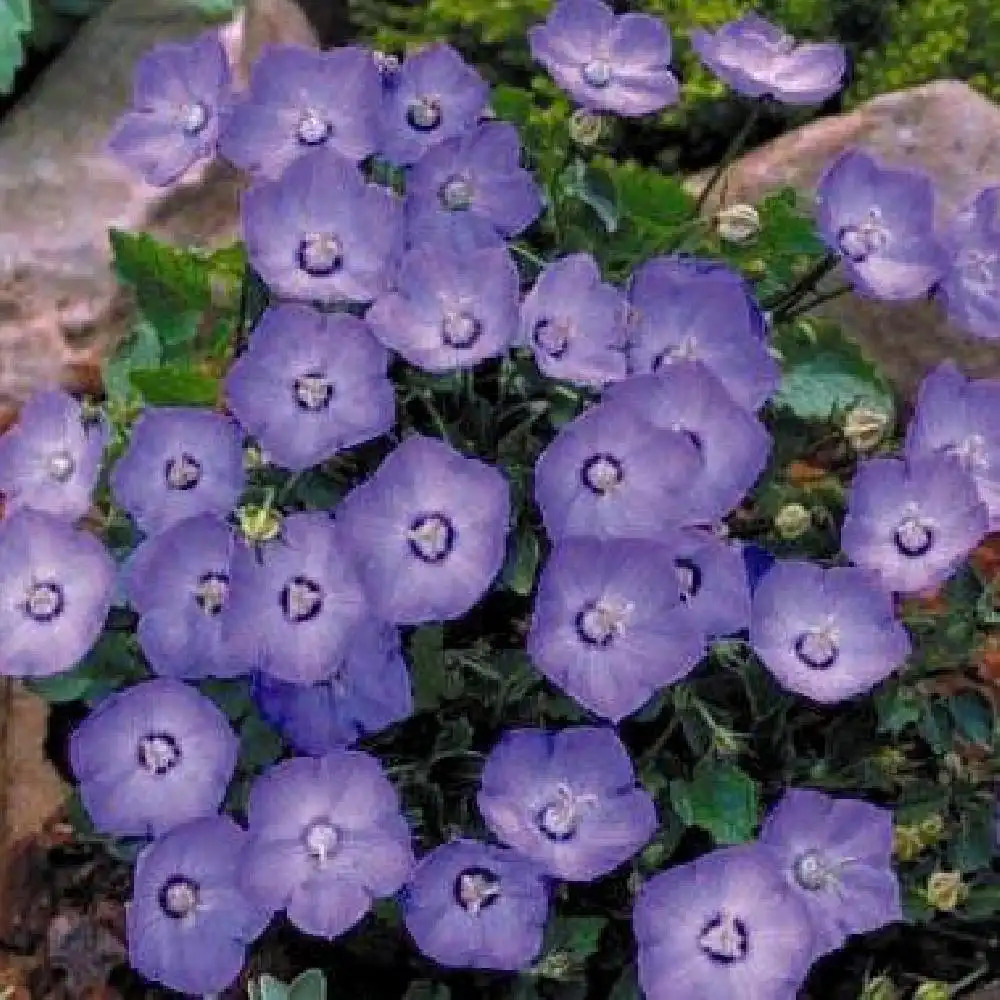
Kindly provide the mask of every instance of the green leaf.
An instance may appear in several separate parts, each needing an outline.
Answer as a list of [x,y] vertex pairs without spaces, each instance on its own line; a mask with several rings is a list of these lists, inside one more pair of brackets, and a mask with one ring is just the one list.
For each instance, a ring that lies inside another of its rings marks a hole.
[[492,89],[489,102],[498,118],[520,126],[529,123],[534,107],[534,100],[530,92],[506,85],[498,85]]
[[561,980],[576,978],[581,974],[588,958],[597,951],[601,933],[607,924],[607,917],[557,917],[550,922],[546,930],[542,956],[532,967],[532,974],[542,978]]
[[267,974],[262,974],[257,981],[251,984],[251,1000],[289,1000],[289,987],[274,977]]
[[689,825],[696,825],[710,832],[718,844],[726,845],[743,843],[751,839],[758,820],[758,792],[756,783],[740,769],[727,762],[704,759],[695,766],[691,782],[676,778],[670,782],[670,798],[675,812]]
[[0,93],[11,93],[17,71],[22,66],[24,59],[24,50],[22,37],[27,31],[29,26],[23,16],[24,0],[0,0]]
[[276,731],[257,715],[253,714],[246,718],[240,728],[240,762],[246,769],[255,771],[269,766],[280,757],[283,747],[282,740]]
[[130,370],[128,374],[129,381],[141,394],[149,405],[213,406],[218,399],[219,383],[214,377],[178,364],[156,368],[138,368]]
[[98,7],[103,6],[104,0],[45,0],[45,6],[57,14],[74,17],[86,17],[93,13]]
[[129,374],[133,369],[156,368],[161,363],[162,353],[158,336],[154,327],[147,321],[140,318],[131,336],[118,350],[115,356],[102,365],[102,379],[109,399],[119,401],[132,398],[137,394],[130,381]]
[[443,699],[448,686],[443,643],[443,628],[439,625],[428,625],[416,629],[410,637],[409,648],[414,689],[414,703],[417,711],[434,710]]
[[84,700],[88,692],[95,682],[95,678],[89,675],[85,669],[78,667],[69,671],[48,677],[28,678],[23,681],[23,685],[26,689],[50,703],[56,704]]
[[211,678],[200,682],[199,687],[203,694],[212,699],[231,721],[238,722],[250,714],[255,709],[250,690],[250,683],[244,679],[223,679]]
[[904,688],[898,688],[884,693],[880,693],[875,696],[875,705],[878,717],[878,732],[897,736],[908,726],[918,721],[921,713],[921,703],[919,698],[914,692]]
[[638,982],[637,971],[634,965],[629,965],[615,983],[607,1000],[640,1000],[641,996]]
[[241,5],[241,0],[189,0],[190,3],[202,14],[207,18],[212,19],[222,19],[232,14],[237,7]]
[[25,687],[51,703],[95,700],[134,681],[145,677],[145,672],[137,655],[131,636],[119,631],[104,631],[86,656],[70,671],[50,677],[24,680]]
[[949,863],[953,869],[963,872],[970,872],[989,868],[994,849],[996,834],[996,820],[993,803],[982,803],[960,815],[959,829],[949,846]]
[[289,1000],[326,1000],[327,994],[327,984],[325,976],[321,970],[311,969],[302,973],[290,984],[287,995]]
[[539,544],[536,534],[531,528],[526,526],[512,537],[509,544],[509,552],[500,581],[512,592],[521,596],[528,596],[532,591],[540,556]]
[[959,733],[967,740],[984,747],[991,747],[993,742],[994,716],[992,706],[986,699],[974,692],[963,692],[949,698],[947,702],[949,711],[956,723]]
[[969,918],[979,920],[991,918],[1000,915],[1000,883],[988,883],[970,886],[968,897],[962,907],[962,914]]
[[607,171],[577,159],[561,174],[560,185],[564,196],[573,198],[585,204],[595,212],[607,232],[613,233],[617,232],[619,220],[618,195],[614,180]]
[[775,337],[775,345],[782,354],[782,382],[774,401],[776,405],[786,407],[802,420],[826,421],[860,403],[893,414],[893,396],[889,385],[873,364],[868,361],[857,345],[847,339],[834,324],[811,319],[807,324],[800,323],[791,328],[780,328]]

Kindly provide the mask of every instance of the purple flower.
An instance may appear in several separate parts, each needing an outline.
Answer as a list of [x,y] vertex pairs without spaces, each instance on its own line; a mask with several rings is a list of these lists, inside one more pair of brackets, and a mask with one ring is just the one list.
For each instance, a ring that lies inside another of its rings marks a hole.
[[686,432],[701,452],[702,462],[700,473],[689,485],[686,511],[677,515],[679,521],[689,524],[713,524],[732,510],[751,488],[765,467],[772,444],[770,435],[755,415],[734,401],[720,381],[699,361],[675,361],[655,375],[634,376],[608,387],[603,398],[632,408],[656,427]]
[[366,316],[378,341],[397,352],[414,366],[433,372],[473,367],[485,359],[499,356],[507,350],[517,331],[519,278],[515,263],[504,247],[475,249],[463,256],[441,244],[413,248],[403,256],[395,290],[378,299]]
[[530,172],[520,166],[520,142],[516,126],[500,122],[488,122],[479,125],[469,132],[446,140],[429,150],[412,166],[407,179],[407,196],[414,200],[416,211],[413,226],[419,230],[421,215],[449,215],[461,218],[472,217],[482,220],[504,237],[514,236],[526,229],[538,216],[542,207],[541,196]]
[[235,420],[209,410],[183,407],[164,407],[144,409],[134,424],[127,449],[111,470],[110,483],[115,502],[126,510],[140,529],[148,534],[159,532],[186,518],[205,513],[228,514],[240,496],[245,482],[242,451],[242,436]]
[[238,741],[225,716],[213,702],[193,688],[173,679],[157,678],[122,690],[104,699],[73,733],[70,740],[70,761],[84,807],[98,830],[119,837],[157,836],[189,820],[214,814],[221,804],[237,763]]
[[705,651],[705,639],[691,613],[681,600],[673,550],[661,542],[635,539],[600,540],[581,537],[558,542],[541,574],[526,649],[537,669],[591,712],[616,723],[642,707],[657,690],[677,682],[693,670]]
[[520,341],[533,351],[538,370],[545,376],[599,388],[610,382],[620,380],[627,374],[627,358],[624,352],[625,325],[628,303],[621,291],[609,283],[602,282],[596,260],[590,254],[576,253],[555,260],[543,269],[522,303],[520,318]]
[[734,634],[746,628],[750,619],[750,584],[741,546],[720,537],[712,530],[696,528],[679,529],[675,528],[661,537],[675,551],[675,568],[682,598],[700,629],[710,638]]
[[369,613],[362,587],[350,563],[345,535],[324,511],[304,511],[287,515],[282,524],[280,537],[258,548],[239,544],[233,553],[229,596],[220,614],[223,644],[237,664],[292,683],[313,684],[332,677]]
[[881,586],[877,574],[854,567],[824,568],[801,560],[779,560],[764,577],[753,595],[750,640],[753,649],[784,688],[823,703],[834,703],[868,691],[902,666],[910,651],[910,639],[904,627],[895,619],[892,598]]
[[742,543],[742,556],[746,571],[751,593],[755,592],[762,579],[774,564],[776,560],[772,554],[762,547],[749,543]]
[[128,601],[140,615],[136,636],[151,669],[157,674],[179,678],[230,677],[247,671],[228,654],[222,642],[220,613],[228,597],[231,559],[235,543],[233,532],[223,520],[214,514],[202,514],[181,521],[141,543],[129,558],[124,568],[123,582]]
[[515,851],[459,838],[436,848],[421,860],[401,896],[405,925],[418,949],[441,966],[510,971],[526,969],[540,953],[549,904],[549,887],[541,868]]
[[633,925],[638,948],[639,980],[647,1000],[728,1000],[735,997],[752,997],[756,1000],[795,1000],[815,953],[815,941],[805,906],[785,882],[771,852],[756,845],[741,845],[716,850],[693,861],[657,874],[639,889],[633,912]]
[[916,456],[908,460],[890,458],[872,459],[860,464],[850,488],[848,508],[841,531],[841,547],[854,564],[879,572],[884,586],[899,593],[913,593],[946,581],[988,531],[988,509],[979,497],[975,480],[969,475],[958,457],[945,453]]
[[642,264],[633,274],[628,289],[632,308],[629,326],[629,360],[631,373],[656,373],[682,359],[701,361],[723,384],[735,401],[755,412],[777,389],[781,373],[761,334],[763,322],[761,311],[741,280],[723,267],[700,268],[687,258],[657,257]]
[[246,948],[266,927],[271,915],[252,904],[238,888],[239,867],[247,835],[229,816],[215,816],[181,824],[141,852],[135,866],[132,895],[125,908],[129,963],[138,974],[178,992],[200,996],[222,992],[235,982],[244,966]]
[[379,732],[410,716],[413,710],[412,687],[406,663],[401,654],[398,628],[371,620],[363,625],[331,677],[313,686],[284,682],[262,675],[255,679],[254,696],[261,713],[277,728],[290,746],[300,753],[319,756],[339,747],[346,747],[368,735]]
[[441,142],[464,133],[475,125],[487,102],[489,88],[478,72],[466,63],[454,48],[444,43],[436,43],[408,56],[394,75],[391,86],[384,91],[382,155],[396,164],[405,166],[416,163],[427,150]]
[[255,327],[247,351],[236,360],[225,379],[226,398],[232,412],[247,431],[257,439],[275,465],[299,472],[323,462],[338,452],[387,433],[395,420],[395,395],[387,374],[389,356],[363,321],[346,313],[321,313],[302,304],[281,304],[268,309]]
[[276,180],[259,180],[242,195],[242,227],[250,262],[274,293],[284,298],[330,304],[338,302],[369,303],[387,287],[390,262],[402,231],[402,201],[386,189],[366,181],[353,163],[330,149],[320,147],[295,159]]
[[241,884],[250,899],[272,910],[285,910],[290,921],[306,933],[332,940],[357,924],[369,910],[373,900],[393,895],[405,882],[415,865],[409,827],[401,814],[396,793],[377,760],[366,753],[337,749],[320,758],[296,758],[278,763],[256,779],[251,789],[247,811],[249,840],[244,854]]
[[629,859],[649,841],[657,829],[656,809],[650,796],[636,784],[632,761],[612,729],[579,727],[553,733],[533,728],[506,732],[485,762],[477,802],[488,827],[500,841],[541,865],[551,877],[569,881],[592,881],[610,872]]
[[108,440],[108,427],[104,420],[85,421],[79,401],[61,389],[46,389],[34,393],[22,407],[16,424],[0,437],[0,491],[4,498],[4,510],[9,514],[24,507],[47,512],[74,522],[90,509],[92,493],[98,481],[104,449]]
[[110,154],[143,177],[148,184],[160,187],[172,184],[197,160],[215,156],[221,113],[231,99],[231,74],[226,54],[216,31],[206,31],[189,43],[164,43],[155,46],[141,56],[136,64],[133,79],[133,108],[119,119],[107,144]]
[[1000,338],[1000,224],[997,220],[1000,207],[1000,187],[994,186],[982,190],[971,204],[958,213],[943,234],[943,243],[949,258],[947,269],[937,289],[938,298],[942,301],[948,315],[955,324],[976,336],[992,340]]
[[924,296],[943,274],[946,266],[945,253],[934,232],[934,190],[929,176],[916,171],[883,167],[869,154],[853,148],[844,152],[833,161],[819,181],[816,195],[818,224],[821,235],[830,248],[839,254],[856,291],[878,299],[903,300]]
[[591,111],[603,111],[622,116],[641,116],[675,103],[679,96],[679,84],[670,70],[671,40],[665,24],[658,18],[642,14],[615,15],[609,6],[596,0],[558,0],[545,22],[529,29],[528,36],[532,57],[543,65],[558,85],[576,102]]
[[590,408],[564,426],[540,456],[535,464],[534,493],[547,533],[554,542],[568,536],[657,538],[687,505],[687,490],[702,470],[699,450],[683,432],[654,427],[632,408],[606,401]]
[[891,811],[861,801],[835,798],[818,791],[803,789],[788,789],[763,822],[759,841],[777,853],[788,884],[805,905],[816,936],[818,955],[838,950],[849,935],[868,932],[903,918],[899,884],[892,867],[893,821]]
[[83,658],[100,635],[111,606],[116,575],[115,563],[99,540],[51,514],[24,507],[0,521],[0,577],[2,592],[0,607],[0,676],[41,677],[69,671]]
[[1000,380],[971,380],[962,375],[952,362],[946,360],[925,378],[918,392],[915,414],[907,430],[906,451],[909,456],[945,451],[956,455],[976,482],[980,498],[988,506],[990,520],[989,531],[1000,530]]
[[386,621],[406,625],[460,618],[481,598],[499,572],[505,556],[510,512],[509,485],[500,471],[478,460],[465,457],[441,440],[414,434],[404,440],[382,463],[371,479],[352,490],[337,508],[336,517],[346,537],[350,538],[367,594],[375,614]]
[[754,13],[749,13],[734,21],[726,24],[713,34],[700,28],[691,32],[691,45],[707,68],[737,92],[753,98],[769,96],[780,102],[793,105],[820,104],[842,88],[846,67],[846,52],[842,45],[831,43],[799,43],[780,28]]
[[224,117],[219,146],[220,153],[237,166],[264,177],[277,178],[285,167],[304,153],[321,146],[329,148],[357,163],[372,155],[379,146],[382,91],[379,72],[369,51],[359,46],[348,46],[326,51],[316,51],[299,46],[280,44],[266,46],[251,68],[249,89]]

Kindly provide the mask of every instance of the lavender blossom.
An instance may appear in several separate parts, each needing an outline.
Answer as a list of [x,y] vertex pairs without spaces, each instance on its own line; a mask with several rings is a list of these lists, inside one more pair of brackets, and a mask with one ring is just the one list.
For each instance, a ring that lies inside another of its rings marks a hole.
[[751,12],[711,33],[700,28],[691,32],[692,47],[706,67],[738,93],[755,98],[767,96],[785,104],[796,105],[820,104],[841,89],[846,71],[846,52],[842,45],[831,43],[800,43],[777,26]]
[[280,537],[256,549],[246,544],[237,545],[232,557],[229,595],[220,615],[223,643],[235,664],[293,683],[314,684],[332,677],[369,613],[361,584],[351,565],[347,537],[324,511],[304,511],[288,515],[282,522]]
[[772,442],[769,433],[755,415],[733,400],[722,384],[700,361],[677,360],[653,375],[633,376],[608,387],[603,398],[629,407],[654,426],[664,429],[684,431],[700,451],[702,462],[700,472],[689,485],[686,509],[676,515],[679,522],[688,525],[712,525],[732,510],[752,487],[766,465]]
[[750,643],[767,668],[786,689],[824,703],[834,703],[868,691],[902,666],[910,652],[910,639],[904,627],[895,619],[892,600],[875,573],[854,567],[824,568],[801,560],[779,560],[766,574],[753,595]]
[[890,458],[870,459],[859,466],[850,489],[848,506],[841,532],[842,549],[855,564],[877,572],[886,588],[901,593],[913,593],[940,584],[949,578],[988,531],[989,513],[979,496],[976,484],[959,457],[946,453],[915,456],[908,460]]
[[102,630],[112,602],[116,573],[115,563],[99,540],[51,514],[23,507],[0,521],[0,676],[45,677],[71,670],[89,651]]
[[486,759],[476,802],[488,826],[499,840],[542,866],[551,877],[569,881],[590,881],[600,878],[628,860],[650,840],[657,828],[656,808],[650,796],[636,785],[634,770],[627,751],[612,729],[579,727],[553,733],[535,729],[507,731]]
[[135,866],[132,894],[125,907],[129,965],[143,977],[183,993],[200,996],[221,993],[235,983],[245,963],[247,945],[262,933],[271,916],[252,904],[238,888],[238,874],[247,834],[228,816],[197,819],[178,826],[141,852]]
[[140,616],[136,636],[151,669],[160,675],[184,679],[234,676],[249,670],[249,665],[241,664],[228,654],[222,641],[220,614],[228,598],[231,559],[236,539],[231,529],[217,514],[202,514],[181,521],[141,543],[128,559],[124,567],[123,582],[126,596]]
[[412,686],[407,665],[401,653],[398,628],[371,620],[362,626],[347,652],[328,679],[314,685],[293,684],[262,675],[255,679],[254,698],[261,712],[281,733],[287,743],[299,753],[320,756],[336,748],[350,746],[366,736],[379,732],[410,716],[413,710]]
[[633,925],[638,948],[639,981],[647,1000],[728,1000],[741,996],[779,1000],[795,1000],[815,954],[815,939],[805,905],[784,880],[772,852],[757,845],[743,845],[721,849],[655,875],[639,889],[633,912]]
[[989,532],[1000,530],[1000,380],[970,380],[963,376],[952,362],[946,361],[925,377],[919,389],[915,412],[907,431],[906,452],[911,456],[944,451],[956,455],[976,482],[980,498],[987,506],[989,513]]
[[400,812],[397,796],[376,758],[362,752],[339,749],[319,758],[296,758],[278,763],[256,779],[251,789],[247,811],[249,840],[243,856],[241,885],[248,897],[263,908],[285,910],[291,923],[306,933],[332,940],[360,922],[376,899],[391,896],[404,884],[414,866],[410,829]]
[[945,252],[934,232],[934,194],[932,182],[927,175],[912,170],[887,168],[863,151],[851,148],[838,156],[826,170],[817,186],[817,220],[821,236],[832,250],[838,253],[856,291],[864,295],[885,300],[906,300],[922,297],[942,277],[947,263]]
[[349,539],[373,613],[386,621],[404,625],[460,618],[481,598],[503,566],[509,525],[509,485],[500,471],[478,460],[466,457],[438,439],[415,434],[405,439],[385,460],[370,479],[347,494],[335,513],[344,536]]
[[681,597],[676,572],[674,551],[661,542],[635,539],[601,540],[579,537],[558,542],[541,574],[526,649],[538,670],[592,713],[616,723],[642,707],[660,689],[677,682],[692,671],[706,650],[705,638]]
[[317,147],[327,147],[357,163],[376,152],[380,143],[382,87],[379,72],[369,51],[359,46],[347,46],[319,52],[294,45],[267,45],[251,67],[249,88],[224,117],[219,152],[232,163],[259,176],[275,179],[294,159]]
[[685,433],[654,427],[630,408],[607,401],[589,409],[564,426],[535,462],[535,496],[549,537],[556,541],[568,536],[656,538],[687,508],[687,491],[701,471],[701,454]]
[[242,437],[235,421],[223,415],[202,409],[182,407],[162,407],[145,409],[135,422],[127,449],[111,470],[110,483],[115,502],[126,510],[140,529],[148,534],[159,532],[183,519],[205,513],[228,514],[240,496],[245,480],[242,451]]
[[958,213],[943,234],[942,241],[948,257],[947,269],[937,288],[937,295],[953,323],[976,336],[990,340],[1000,339],[1000,224],[997,220],[1000,203],[1000,185],[983,189],[972,202]]
[[365,181],[355,164],[328,148],[320,147],[296,158],[276,180],[259,180],[243,194],[241,205],[243,234],[250,263],[275,293],[284,298],[326,304],[341,302],[367,304],[388,287],[389,267],[401,236],[402,204],[389,190]]
[[231,70],[217,31],[206,31],[189,43],[168,42],[157,45],[138,58],[133,75],[133,107],[118,120],[108,142],[108,152],[152,186],[163,187],[170,185],[198,160],[215,157],[221,115],[231,100]]
[[446,247],[431,245],[412,249],[403,256],[394,290],[378,299],[366,315],[376,338],[415,366],[433,372],[470,368],[484,360],[505,353],[517,331],[519,278],[513,259],[504,247],[483,248],[461,255]]
[[62,389],[44,389],[34,393],[21,408],[17,422],[0,437],[0,491],[3,495],[4,510],[8,515],[24,507],[47,512],[69,521],[76,521],[89,510],[93,491],[98,481],[104,449],[108,440],[108,425],[104,419],[87,420],[80,403]]
[[615,286],[602,281],[596,261],[591,254],[577,253],[556,259],[544,268],[521,304],[520,343],[533,351],[537,367],[543,375],[597,388],[624,378],[627,373],[627,359],[624,350],[627,300]]
[[510,971],[525,970],[540,953],[549,904],[549,888],[541,868],[515,851],[458,838],[434,849],[419,862],[401,897],[406,928],[419,950],[441,966]]
[[609,6],[597,0],[558,0],[545,22],[529,29],[528,36],[532,57],[546,68],[556,82],[574,101],[588,110],[626,116],[641,116],[661,109],[679,100],[679,84],[670,70],[671,40],[666,25],[658,18],[643,14],[615,15]]
[[443,141],[461,135],[474,126],[485,107],[489,89],[479,73],[466,63],[454,48],[444,43],[435,43],[408,56],[393,76],[391,86],[384,90],[382,156],[403,167],[416,163],[426,151]]
[[891,811],[861,801],[835,798],[818,791],[803,789],[788,789],[765,819],[758,841],[776,852],[788,884],[805,905],[816,936],[818,955],[838,950],[850,935],[869,932],[903,919],[899,883],[892,866],[893,820]]
[[173,679],[160,678],[140,683],[108,696],[76,729],[70,739],[70,761],[84,807],[98,831],[120,837],[155,837],[189,820],[214,814],[221,804],[237,763],[238,741],[225,716],[214,703],[193,688]]
[[225,379],[225,391],[230,410],[279,467],[299,472],[323,462],[339,452],[382,435],[392,428],[395,417],[395,395],[387,374],[389,353],[377,342],[365,322],[346,313],[325,314],[300,304],[281,304],[267,309],[254,329],[247,351],[235,361]]
[[632,309],[628,333],[630,374],[656,373],[682,359],[700,361],[720,380],[735,401],[755,412],[777,389],[781,373],[762,336],[763,314],[742,280],[723,266],[699,267],[700,262],[681,257],[657,257],[645,262],[634,272],[629,284],[629,298]]

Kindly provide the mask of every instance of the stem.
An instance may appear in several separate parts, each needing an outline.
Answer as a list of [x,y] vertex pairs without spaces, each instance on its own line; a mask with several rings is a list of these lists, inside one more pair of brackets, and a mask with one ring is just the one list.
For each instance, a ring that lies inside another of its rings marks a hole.
[[448,434],[447,427],[440,413],[435,406],[429,394],[421,393],[417,393],[416,398],[420,400],[430,416],[436,428],[444,441],[448,443],[450,439]]
[[793,320],[826,302],[834,300],[849,292],[853,292],[853,284],[844,284],[823,293],[816,293],[812,299],[792,309],[782,309],[775,311],[774,316],[775,322],[789,321]]
[[694,211],[696,215],[700,214],[706,203],[709,196],[733,162],[742,150],[752,130],[760,118],[763,106],[762,102],[755,101],[741,128],[730,144],[723,157],[697,199]]
[[830,272],[836,267],[840,259],[839,254],[830,251],[789,288],[773,299],[762,303],[764,309],[779,313],[785,312],[795,305],[810,291]]
[[509,249],[540,270],[545,268],[548,262],[525,246],[515,243],[508,244]]

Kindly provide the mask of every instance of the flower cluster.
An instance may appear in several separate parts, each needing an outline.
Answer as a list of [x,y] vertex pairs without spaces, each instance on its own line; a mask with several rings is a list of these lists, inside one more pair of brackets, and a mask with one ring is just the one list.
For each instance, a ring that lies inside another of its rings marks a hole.
[[[303,932],[332,940],[358,924],[377,900],[398,895],[415,946],[443,966],[523,971],[540,955],[553,883],[597,881],[635,857],[658,831],[657,809],[614,727],[699,668],[716,639],[741,635],[780,686],[815,702],[835,703],[872,690],[906,661],[911,646],[892,599],[945,581],[1000,518],[1000,385],[970,381],[946,364],[926,378],[901,456],[861,461],[852,485],[837,566],[779,558],[729,536],[724,522],[754,487],[772,454],[762,410],[781,385],[768,316],[741,274],[717,262],[668,252],[640,262],[621,286],[607,282],[592,254],[566,253],[524,277],[510,246],[542,216],[547,198],[522,164],[518,130],[488,116],[488,85],[448,44],[431,45],[396,64],[353,45],[322,53],[278,45],[260,55],[245,93],[236,93],[216,34],[156,48],[138,63],[133,107],[117,125],[110,148],[153,185],[174,183],[195,161],[219,153],[251,177],[240,208],[248,266],[270,289],[269,303],[223,379],[224,411],[161,405],[142,410],[107,478],[113,500],[142,537],[120,564],[84,527],[109,437],[106,419],[57,389],[38,393],[0,443],[0,483],[7,509],[0,527],[0,673],[29,678],[69,671],[96,642],[112,605],[131,607],[149,678],[105,698],[72,736],[71,760],[86,810],[102,834],[143,839],[128,911],[129,959],[142,975],[188,993],[220,992],[236,979],[248,946],[278,911]],[[484,762],[477,799],[483,837],[458,836],[419,857],[389,771],[357,742],[408,718],[415,710],[402,630],[464,618],[491,591],[507,558],[517,491],[507,471],[436,436],[395,434],[397,403],[389,364],[406,364],[424,379],[466,371],[521,350],[533,358],[540,379],[557,379],[591,403],[563,424],[533,465],[530,490],[549,544],[527,625],[526,650],[535,669],[595,718],[592,726],[508,729]],[[641,983],[648,998],[793,997],[812,961],[855,934],[900,918],[887,811],[801,788],[784,794],[753,844],[723,849],[655,876],[638,890],[634,919]],[[1000,336],[1000,234],[987,191],[940,242],[933,237],[930,185],[855,152],[834,163],[819,189],[818,225],[861,291],[891,299],[937,291],[955,317],[983,336]],[[658,18],[615,14],[599,0],[561,0],[529,37],[532,54],[583,109],[645,115],[677,99],[668,32]],[[706,64],[748,97],[817,103],[839,89],[845,66],[840,46],[799,44],[755,15],[693,40]],[[251,440],[288,481],[383,436],[393,447],[333,508],[276,512],[271,531],[250,533],[237,513],[249,482],[243,447]],[[242,827],[220,813],[237,766],[237,733],[198,682],[247,677],[257,707],[293,752],[254,778]]]

